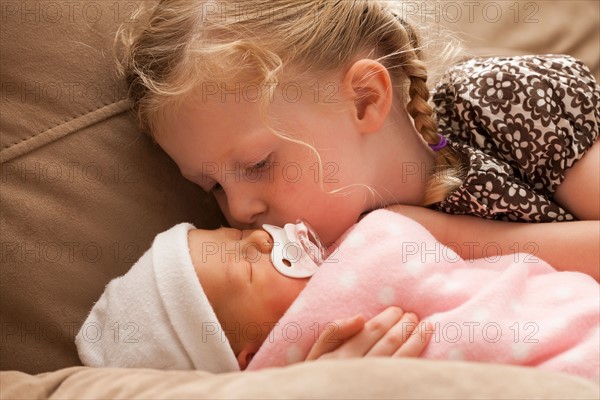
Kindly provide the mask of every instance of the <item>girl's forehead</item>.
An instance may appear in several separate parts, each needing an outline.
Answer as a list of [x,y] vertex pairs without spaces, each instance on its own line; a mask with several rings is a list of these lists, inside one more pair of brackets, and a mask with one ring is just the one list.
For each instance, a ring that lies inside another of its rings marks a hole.
[[203,176],[211,176],[218,173],[224,173],[233,168],[259,161],[275,146],[277,142],[282,140],[263,125],[253,125],[229,116],[229,123],[222,123],[218,121],[204,124],[198,119],[193,119],[187,122],[181,121],[172,125],[170,132],[157,138],[157,142],[176,163],[184,176],[188,178]]
[[211,149],[220,145],[232,143],[240,139],[241,133],[245,130],[257,125],[260,121],[251,110],[252,106],[244,104],[214,101],[201,103],[194,103],[186,104],[174,112],[165,127],[164,134],[159,137],[159,141],[169,142],[167,146],[176,141],[190,143],[196,141],[204,143],[204,147]]
[[164,134],[157,138],[157,142],[178,165],[183,175],[189,178],[201,175],[212,176],[211,171],[216,172],[232,167],[232,163],[238,166],[257,162],[266,156],[269,150],[273,150],[287,138],[293,138],[303,142],[318,143],[320,130],[323,122],[331,123],[340,113],[331,111],[331,107],[343,107],[313,104],[313,99],[302,101],[290,101],[281,95],[268,102],[266,109],[260,103],[248,101],[239,101],[231,94],[223,98],[216,96],[200,101],[186,103],[180,110]]

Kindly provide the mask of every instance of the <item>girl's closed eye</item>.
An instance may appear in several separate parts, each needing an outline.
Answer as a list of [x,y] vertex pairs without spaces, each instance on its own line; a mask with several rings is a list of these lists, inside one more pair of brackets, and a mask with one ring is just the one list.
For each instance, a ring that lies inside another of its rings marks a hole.
[[267,170],[271,166],[273,157],[273,153],[270,153],[267,157],[262,160],[247,167],[246,168],[246,172],[250,174],[259,172]]
[[[259,174],[267,170],[271,167],[273,158],[273,153],[270,153],[269,155],[260,161],[249,165],[250,166],[245,167],[245,175]],[[205,177],[202,179],[202,183],[197,182],[203,189],[207,193],[211,194],[222,191],[223,189],[222,185],[216,181]],[[253,177],[256,178],[256,176]]]

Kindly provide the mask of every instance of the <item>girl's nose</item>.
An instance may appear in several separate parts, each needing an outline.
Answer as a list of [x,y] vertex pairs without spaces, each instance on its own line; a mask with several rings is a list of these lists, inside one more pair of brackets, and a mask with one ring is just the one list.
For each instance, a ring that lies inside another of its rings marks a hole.
[[247,188],[248,190],[241,188],[234,188],[227,193],[227,211],[224,213],[231,219],[230,224],[240,226],[255,226],[262,218],[268,209],[266,202],[255,192],[254,188]]

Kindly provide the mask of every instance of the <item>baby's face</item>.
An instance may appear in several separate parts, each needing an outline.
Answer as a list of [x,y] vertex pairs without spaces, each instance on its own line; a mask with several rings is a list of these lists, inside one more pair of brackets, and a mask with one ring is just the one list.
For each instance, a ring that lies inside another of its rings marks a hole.
[[241,230],[223,227],[216,230],[190,230],[188,234],[188,242],[193,263],[199,280],[236,354],[248,343],[255,343],[258,347],[267,337],[272,327],[282,316],[304,287],[308,279],[297,279],[284,276],[277,271],[270,260],[270,252],[273,242],[268,233],[261,229],[253,230]]

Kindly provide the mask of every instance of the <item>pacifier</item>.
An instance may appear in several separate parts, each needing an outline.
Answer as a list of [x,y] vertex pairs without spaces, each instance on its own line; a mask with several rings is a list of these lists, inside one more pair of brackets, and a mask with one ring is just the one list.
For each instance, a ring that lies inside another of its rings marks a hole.
[[278,271],[285,276],[296,278],[305,278],[313,275],[324,261],[328,252],[321,243],[313,229],[304,221],[300,219],[295,224],[289,223],[282,228],[274,225],[264,224],[262,226],[265,231],[269,233],[273,240],[273,246],[271,252],[271,259],[274,266]]

